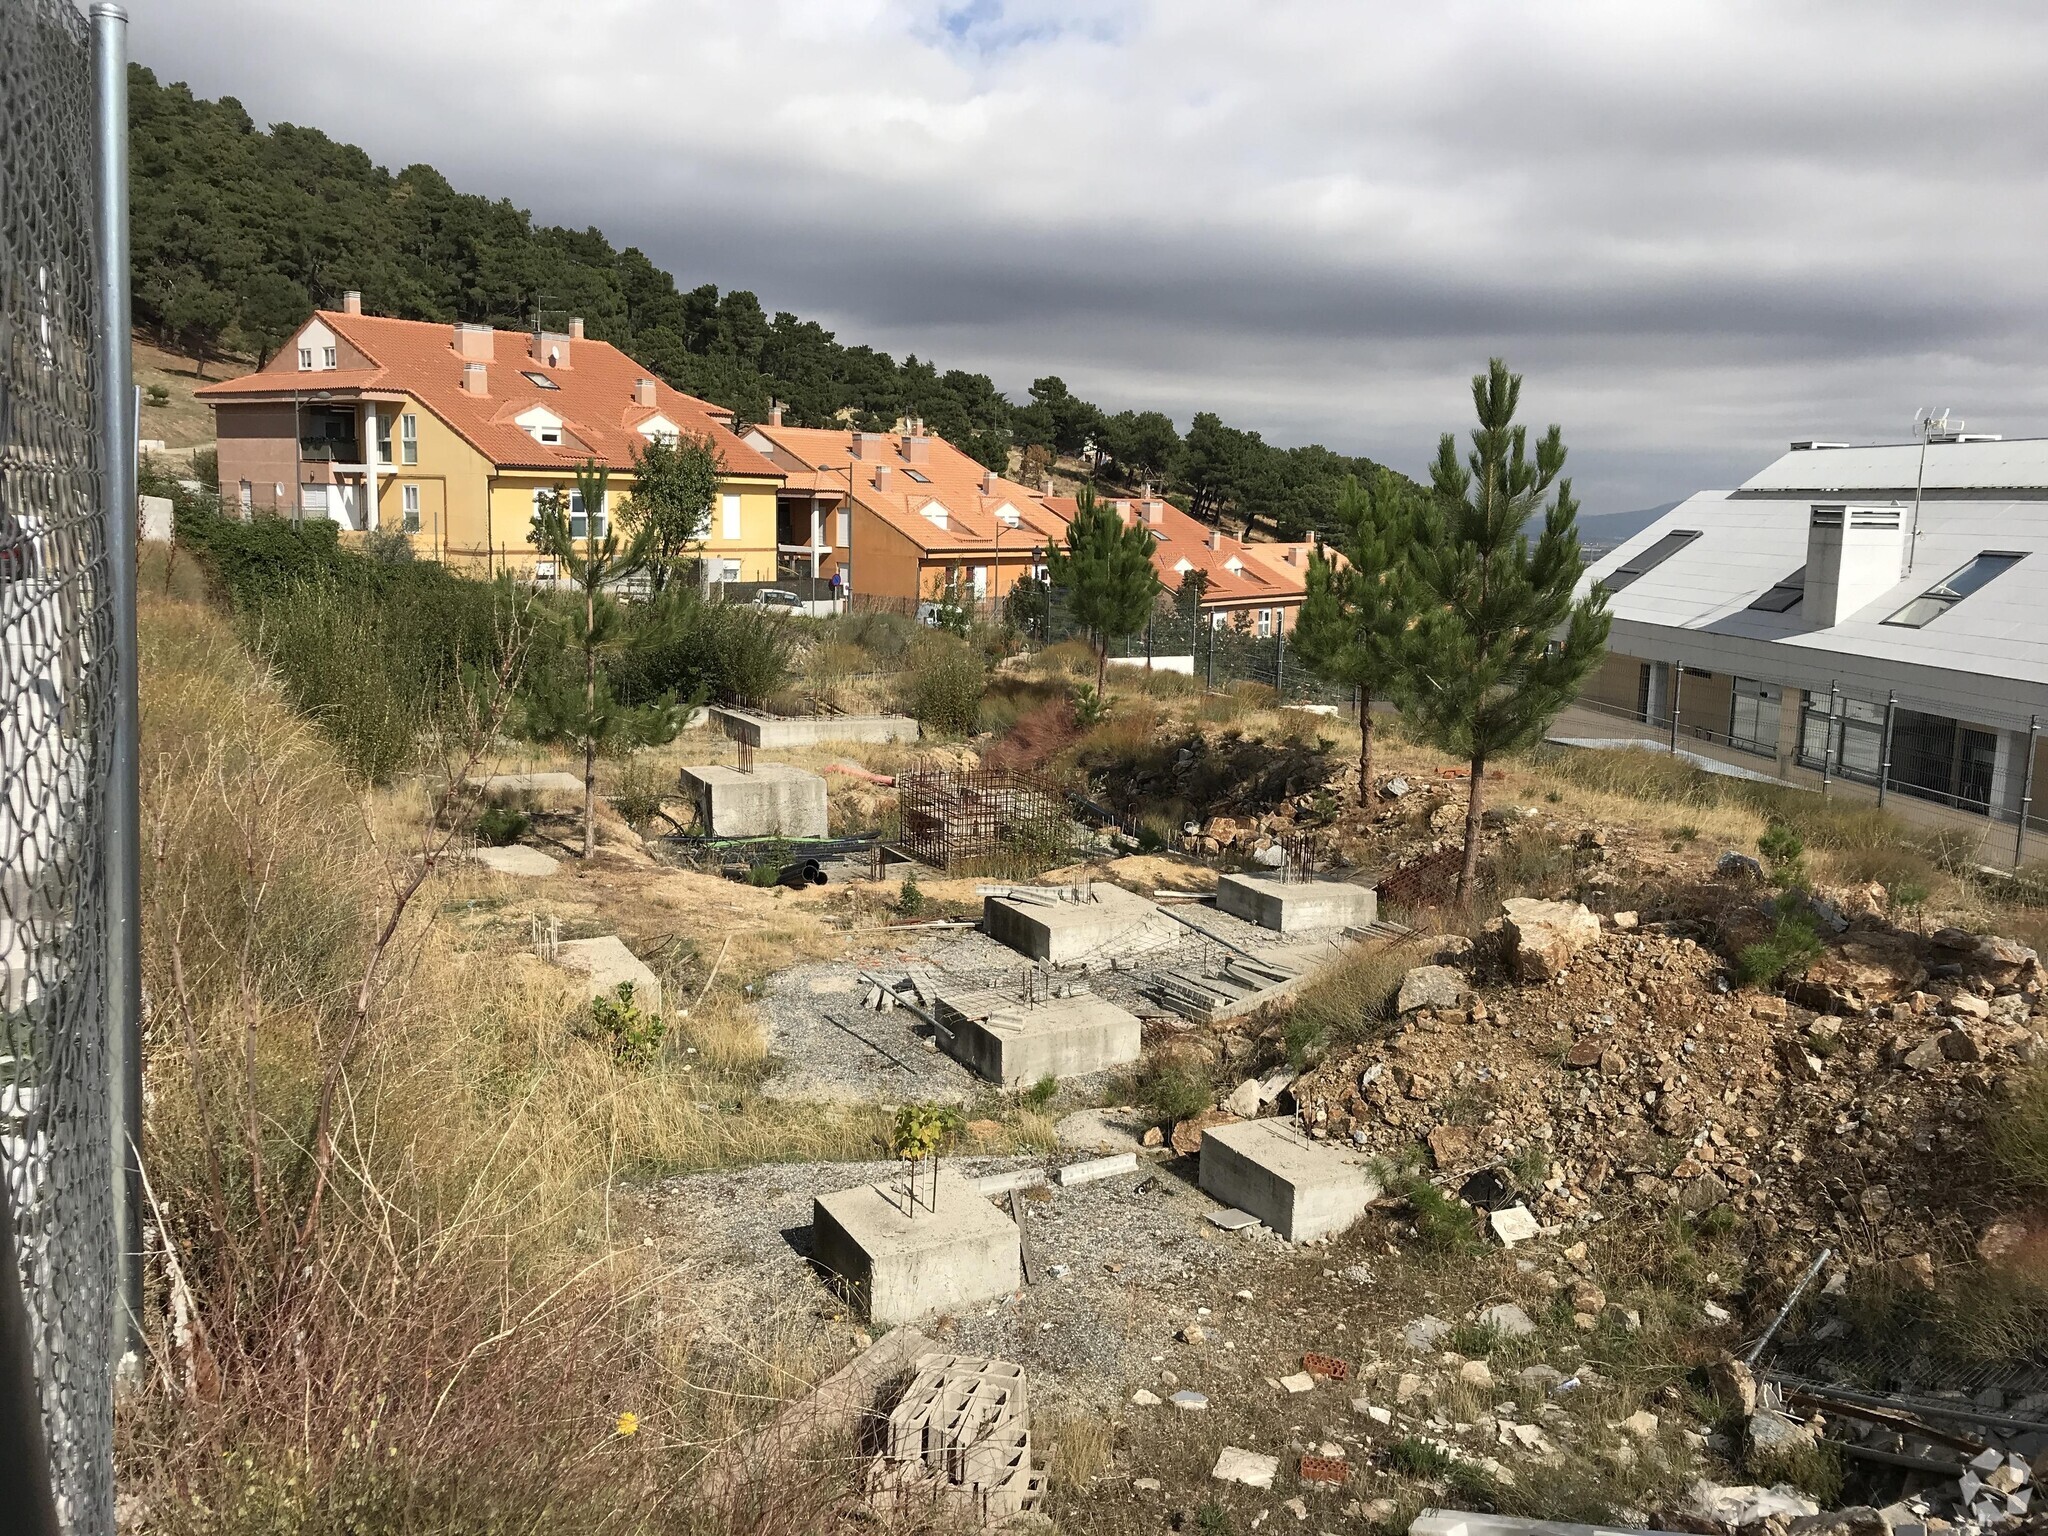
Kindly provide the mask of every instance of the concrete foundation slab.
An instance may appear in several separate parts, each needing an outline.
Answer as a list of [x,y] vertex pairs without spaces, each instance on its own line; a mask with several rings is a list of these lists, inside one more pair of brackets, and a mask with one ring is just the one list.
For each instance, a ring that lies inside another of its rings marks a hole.
[[1033,959],[1061,965],[1082,960],[1116,943],[1150,920],[1159,910],[1150,900],[1103,881],[1084,887],[1014,887],[1009,894],[984,897],[983,930],[1001,943]]
[[1281,933],[1362,927],[1377,920],[1377,896],[1372,888],[1340,881],[1318,880],[1283,882],[1276,876],[1249,874],[1226,874],[1219,877],[1216,898],[1219,910]]
[[1019,1232],[1014,1222],[975,1192],[965,1177],[941,1168],[935,1192],[924,1186],[936,1209],[908,1205],[903,1188],[869,1184],[816,1198],[813,1209],[813,1258],[844,1283],[855,1306],[872,1322],[887,1325],[913,1320],[935,1310],[965,1306],[1016,1291],[1023,1283]]
[[720,765],[688,766],[679,771],[679,791],[696,805],[700,829],[713,836],[746,838],[751,837],[824,838],[828,833],[826,786],[822,776],[784,764],[757,764],[751,773]]
[[465,856],[469,861],[500,874],[530,878],[545,878],[557,873],[560,865],[555,858],[536,848],[516,844],[502,847],[480,846],[467,851]]
[[535,806],[581,803],[585,788],[583,780],[575,774],[557,771],[495,774],[471,780],[471,784],[491,803]]
[[556,946],[555,962],[563,968],[579,974],[584,980],[586,996],[592,998],[613,993],[621,983],[631,983],[634,988],[634,1001],[643,1012],[661,1012],[663,1005],[662,985],[654,973],[614,935],[588,939],[565,941]]
[[1027,1003],[995,989],[940,995],[936,1011],[939,1043],[950,1055],[985,1079],[1005,1087],[1029,1086],[1043,1079],[1085,1075],[1139,1059],[1142,1053],[1142,1021],[1102,997],[1084,992]]
[[1199,1157],[1199,1186],[1215,1199],[1254,1215],[1286,1241],[1298,1242],[1347,1229],[1381,1193],[1381,1183],[1366,1157],[1311,1140],[1291,1122],[1275,1118],[1213,1126],[1204,1131]]
[[770,750],[796,748],[829,743],[914,743],[920,739],[920,724],[912,717],[887,715],[775,716],[763,712],[716,706],[710,713],[732,739]]

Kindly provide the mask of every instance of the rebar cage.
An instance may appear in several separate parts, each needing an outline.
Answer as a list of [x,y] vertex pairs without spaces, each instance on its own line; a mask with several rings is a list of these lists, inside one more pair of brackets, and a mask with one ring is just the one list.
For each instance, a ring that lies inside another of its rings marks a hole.
[[948,873],[1023,878],[1088,855],[1096,846],[1096,834],[1076,817],[1067,791],[1049,779],[1017,770],[926,765],[898,776],[901,850],[921,862]]

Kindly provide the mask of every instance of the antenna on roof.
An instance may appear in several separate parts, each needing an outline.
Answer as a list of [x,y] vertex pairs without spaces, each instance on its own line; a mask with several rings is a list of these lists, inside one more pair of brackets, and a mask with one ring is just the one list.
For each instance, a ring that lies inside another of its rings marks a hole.
[[1916,410],[1913,430],[1920,443],[1914,503],[1911,521],[1904,544],[1902,576],[1911,576],[1916,560],[1927,445],[1931,442],[1952,442],[1965,424],[1958,419],[1951,428],[1948,408],[1943,406],[1938,415],[1929,407]]

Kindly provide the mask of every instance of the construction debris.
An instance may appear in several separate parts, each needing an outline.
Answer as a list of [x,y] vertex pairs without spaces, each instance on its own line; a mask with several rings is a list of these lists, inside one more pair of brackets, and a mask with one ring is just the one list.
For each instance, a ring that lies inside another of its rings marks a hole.
[[917,1374],[887,1421],[882,1450],[869,1467],[869,1505],[881,1514],[923,1509],[962,1514],[993,1527],[1037,1507],[1044,1493],[1045,1475],[1032,1469],[1029,1409],[1023,1368],[1009,1362],[963,1355],[927,1354],[917,1361]]

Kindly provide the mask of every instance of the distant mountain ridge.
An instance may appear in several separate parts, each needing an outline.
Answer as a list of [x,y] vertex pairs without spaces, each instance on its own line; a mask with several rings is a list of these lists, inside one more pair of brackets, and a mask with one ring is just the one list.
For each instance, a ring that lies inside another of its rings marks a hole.
[[1629,511],[1578,517],[1577,526],[1582,547],[1590,553],[1601,553],[1619,546],[1681,503],[1677,500],[1655,506]]

